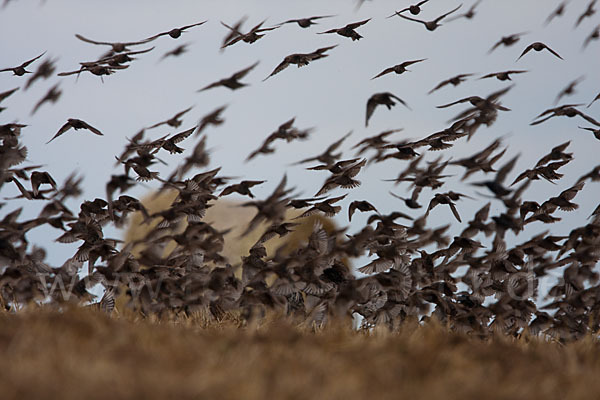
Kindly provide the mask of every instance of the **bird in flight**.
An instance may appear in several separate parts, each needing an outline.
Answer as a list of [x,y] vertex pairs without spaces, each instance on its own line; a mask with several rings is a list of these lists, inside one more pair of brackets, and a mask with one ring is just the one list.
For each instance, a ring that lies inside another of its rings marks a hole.
[[166,36],[167,35],[174,39],[176,39],[180,37],[184,31],[193,27],[199,26],[202,25],[207,22],[206,20],[201,22],[188,25],[178,28],[171,29],[171,30],[160,33],[145,39],[146,42],[152,41],[162,36]]
[[412,21],[422,23],[428,31],[434,31],[441,26],[440,22],[446,17],[451,14],[455,12],[462,7],[462,4],[454,9],[440,16],[433,20],[429,21],[424,21],[410,17],[408,17],[399,13],[395,13],[400,17]]
[[406,107],[410,109],[406,102],[401,99],[395,95],[389,92],[381,92],[373,95],[368,99],[366,109],[366,115],[365,126],[368,126],[369,119],[370,119],[376,107],[380,105],[384,105],[390,110],[392,106],[396,104],[394,100],[396,100],[400,103]]
[[415,4],[396,12],[388,17],[386,18],[390,18],[395,16],[408,10],[411,14],[416,15],[420,14],[421,10],[421,6],[428,2],[430,0],[424,0],[420,2],[416,4]]
[[0,68],[0,72],[5,72],[12,71],[14,75],[18,76],[22,76],[26,74],[27,73],[32,73],[31,71],[27,71],[26,68],[28,66],[35,61],[44,55],[47,52],[44,52],[38,56],[34,58],[24,62],[18,66],[1,69]]
[[229,77],[220,80],[210,84],[201,89],[197,90],[199,92],[220,86],[235,90],[248,85],[244,83],[238,81],[243,78],[253,69],[257,66],[259,62],[257,61],[252,65],[235,73]]
[[83,129],[88,130],[97,135],[104,135],[98,129],[90,125],[82,120],[73,118],[69,118],[67,121],[59,130],[46,144],[50,143],[52,141],[66,132],[72,128],[76,130]]
[[529,72],[525,70],[508,70],[506,71],[498,72],[487,74],[478,79],[495,78],[501,81],[512,80],[510,76],[512,74],[519,74]]
[[327,47],[320,48],[311,53],[297,53],[286,56],[282,62],[274,69],[270,75],[266,77],[263,81],[265,81],[272,76],[278,73],[287,68],[290,64],[295,64],[299,67],[306,66],[312,61],[323,58],[329,55],[324,53],[338,46],[336,45]]
[[441,82],[438,85],[428,92],[428,94],[431,94],[436,91],[449,84],[452,84],[453,86],[457,86],[461,83],[465,81],[467,77],[474,75],[470,73],[466,73],[468,74],[460,74],[448,79]]
[[333,17],[333,15],[326,15],[324,16],[314,16],[306,18],[294,19],[290,19],[279,24],[277,25],[279,26],[290,23],[297,23],[300,27],[305,28],[307,28],[318,23],[312,21],[320,19]]
[[520,33],[512,34],[507,36],[503,36],[498,42],[496,42],[488,52],[488,54],[492,53],[495,49],[502,45],[506,47],[509,47],[513,45],[519,41],[521,36],[522,36],[528,33],[529,32],[522,32]]
[[546,49],[555,56],[562,60],[564,59],[560,56],[560,55],[545,44],[541,42],[534,42],[525,48],[525,49],[522,53],[517,59],[517,61],[526,54],[533,49],[534,50],[538,52],[542,51],[542,50]]
[[394,72],[397,74],[402,74],[403,72],[410,71],[405,68],[413,64],[421,62],[427,60],[425,59],[417,59],[419,60],[406,61],[396,65],[387,68],[372,78],[370,79],[372,80],[380,77],[387,74]]
[[144,44],[150,41],[149,39],[145,39],[140,41],[130,42],[111,42],[97,41],[89,39],[79,34],[74,34],[78,39],[85,42],[97,45],[106,45],[111,46],[113,52],[116,53],[122,53],[120,52],[128,51],[128,47],[131,46]]
[[320,34],[324,34],[337,33],[338,35],[350,38],[354,41],[359,40],[363,37],[354,30],[359,27],[369,22],[371,18],[357,22],[348,24],[341,28],[337,28],[322,32],[317,33]]
[[277,26],[266,28],[262,28],[262,26],[266,21],[265,19],[260,23],[252,28],[248,33],[241,33],[239,30],[243,21],[242,19],[236,26],[232,27],[222,22],[221,24],[231,30],[230,36],[227,37],[221,48],[223,49],[236,43],[240,41],[251,44],[255,42],[265,36],[263,33],[262,35],[259,33],[273,30],[278,28],[281,26]]
[[192,109],[192,107],[190,107],[180,112],[179,112],[169,119],[155,124],[147,128],[148,129],[156,128],[157,127],[165,124],[171,126],[169,127],[178,128],[182,123],[181,117]]

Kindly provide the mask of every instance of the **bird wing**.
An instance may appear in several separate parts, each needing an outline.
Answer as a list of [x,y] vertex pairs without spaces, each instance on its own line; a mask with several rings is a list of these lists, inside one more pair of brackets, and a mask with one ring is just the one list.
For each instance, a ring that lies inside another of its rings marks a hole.
[[23,68],[25,68],[26,67],[36,60],[43,56],[46,52],[45,50],[43,53],[36,57],[27,61],[26,61],[19,66]]
[[353,23],[348,24],[345,26],[351,29],[355,29],[367,23],[372,19],[370,18],[365,20]]
[[84,121],[80,121],[83,123],[84,128],[89,130],[92,132],[97,135],[104,135],[98,129],[90,125]]
[[462,7],[462,4],[461,4],[454,9],[440,16],[434,20],[436,23],[439,22],[446,17],[451,14],[455,12]]
[[533,44],[530,45],[525,48],[525,49],[517,59],[516,61],[517,61],[531,50],[533,49]]
[[258,65],[259,61],[256,62],[250,66],[237,72],[233,74],[231,78],[235,79],[236,80],[242,79],[244,77],[253,69]]
[[47,142],[45,143],[47,144],[49,143],[59,136],[63,134],[67,131],[72,128],[72,125],[69,123],[71,122],[66,122],[52,138]]
[[389,67],[387,68],[372,78],[370,79],[372,80],[382,76],[390,73],[394,71],[394,67]]
[[462,222],[459,214],[456,208],[454,203],[450,201],[449,206],[453,214],[460,224]]
[[563,58],[556,52],[546,45],[544,43],[544,46],[547,50],[560,59],[563,60]]
[[286,56],[283,61],[272,71],[270,75],[266,77],[263,81],[265,81],[271,77],[272,76],[280,72],[285,69],[290,65],[289,61],[289,57],[291,56]]

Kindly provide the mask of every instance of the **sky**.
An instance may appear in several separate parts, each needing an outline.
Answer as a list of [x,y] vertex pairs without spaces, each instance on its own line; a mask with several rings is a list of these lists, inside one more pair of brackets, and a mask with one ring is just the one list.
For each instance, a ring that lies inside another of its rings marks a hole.
[[[80,62],[97,60],[108,48],[77,40],[75,33],[100,41],[136,41],[176,27],[207,20],[204,25],[190,29],[176,40],[166,36],[135,50],[156,46],[151,52],[137,56],[127,69],[101,79],[91,74],[49,78],[23,91],[26,78],[0,72],[0,92],[17,87],[21,89],[3,102],[0,123],[17,122],[27,124],[21,139],[30,151],[26,165],[40,164],[60,183],[75,170],[84,177],[84,197],[75,203],[105,196],[105,184],[112,174],[122,173],[114,158],[136,132],[192,106],[179,130],[163,127],[147,131],[147,137],[156,138],[193,127],[201,117],[226,104],[225,124],[206,130],[208,147],[212,149],[210,168],[222,166],[222,175],[268,181],[252,191],[261,199],[269,195],[284,174],[304,197],[315,195],[328,174],[290,165],[295,161],[320,153],[326,146],[352,130],[341,149],[346,159],[355,156],[351,147],[364,138],[388,129],[403,128],[391,140],[419,139],[448,127],[448,120],[467,107],[438,108],[434,107],[473,95],[485,96],[509,85],[494,79],[478,80],[483,74],[514,69],[531,71],[514,77],[514,86],[501,100],[512,111],[502,112],[493,127],[480,129],[470,141],[459,140],[451,150],[427,153],[426,159],[456,159],[474,154],[501,136],[508,151],[497,165],[501,165],[520,152],[521,156],[508,180],[512,180],[556,145],[570,140],[575,160],[559,171],[566,175],[557,185],[535,180],[525,194],[526,200],[543,201],[572,185],[579,177],[600,163],[600,142],[576,126],[590,126],[581,119],[555,118],[538,126],[529,126],[534,117],[554,104],[557,94],[574,79],[585,77],[574,94],[560,103],[589,103],[600,90],[600,41],[593,42],[582,52],[582,43],[600,22],[600,12],[573,28],[578,16],[585,11],[588,1],[571,0],[563,16],[544,26],[545,19],[560,1],[519,0],[481,1],[472,20],[460,19],[445,23],[432,33],[422,25],[389,15],[411,3],[404,1],[367,0],[359,9],[353,0],[167,1],[117,1],[89,2],[70,0],[40,1],[12,1],[0,10],[0,69],[15,66],[45,51],[44,59],[57,59],[57,72],[77,70]],[[393,178],[406,166],[406,162],[393,161],[369,165],[356,177],[363,183],[342,202],[345,211],[336,218],[341,225],[347,225],[346,207],[352,200],[370,200],[382,214],[397,210],[419,216],[387,192],[409,195],[409,184],[395,185],[382,179]],[[228,32],[221,22],[231,25],[246,15],[245,31],[264,20],[269,27],[289,19],[315,15],[334,15],[305,30],[292,23],[281,26],[253,44],[238,43],[220,52],[221,41]],[[600,199],[600,185],[589,182],[576,199],[581,209],[571,213],[557,212],[564,220],[553,226],[534,224],[515,240],[516,244],[547,228],[559,236],[584,223]],[[288,143],[276,142],[276,153],[244,163],[245,158],[277,127],[294,116],[296,128],[314,128],[309,141]],[[456,234],[489,199],[480,197],[456,204],[464,223],[458,225],[447,208],[439,207],[430,212],[429,227],[452,224],[451,233]],[[52,243],[61,233],[42,226],[27,235],[31,242],[49,248],[48,262],[59,265],[74,253],[77,246]],[[262,82],[287,54],[308,52],[336,44],[327,57],[302,68],[291,67]],[[378,108],[365,128],[365,103],[373,93],[392,91],[411,107]],[[259,61],[257,67],[242,80],[250,85],[234,92],[222,87],[200,92],[196,90]],[[104,132],[102,137],[83,131],[70,131],[49,144],[45,144],[69,118],[80,118]],[[458,6],[462,1],[430,0],[417,18],[430,20]],[[365,38],[354,42],[338,35],[316,33],[366,19],[372,19],[356,30]],[[464,170],[451,166],[445,171],[454,175],[439,191],[456,190],[473,196],[474,188],[458,181]],[[35,115],[29,115],[36,102],[58,81],[64,94],[55,105],[43,105]],[[44,204],[14,200],[0,210],[0,216],[23,205],[23,218],[34,218]],[[428,59],[409,68],[411,72],[370,79],[385,68],[405,60]],[[463,72],[476,74],[457,87],[448,86],[432,94],[427,94],[438,82]],[[532,52],[515,62],[525,47],[537,40],[545,43],[565,58],[561,61],[547,52]],[[528,31],[516,45],[487,52],[502,36]],[[186,42],[189,50],[177,58],[160,59],[165,53]],[[141,197],[159,185],[153,183],[135,188],[130,194]],[[350,231],[358,231],[366,221],[367,215],[354,215]],[[0,198],[19,194],[12,183],[1,188]],[[583,111],[600,120],[600,101]],[[191,138],[179,144],[190,151],[199,138]],[[500,203],[493,200],[490,216],[504,211]],[[419,201],[426,204],[435,192],[425,189]],[[179,158],[163,154],[161,158],[175,166]],[[475,1],[465,1],[457,13],[466,12]],[[478,173],[466,182],[475,182],[488,178]],[[107,236],[120,238],[121,232],[108,230]],[[163,177],[172,169],[159,168]],[[345,190],[335,190],[332,195],[344,194]],[[40,59],[29,68],[35,71]]]

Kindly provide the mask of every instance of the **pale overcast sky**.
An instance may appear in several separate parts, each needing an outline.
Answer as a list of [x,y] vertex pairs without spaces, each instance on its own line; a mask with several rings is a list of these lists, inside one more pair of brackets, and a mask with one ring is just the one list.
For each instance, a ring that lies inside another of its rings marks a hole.
[[[571,81],[581,76],[586,77],[572,97],[565,97],[560,103],[589,103],[600,90],[600,41],[592,42],[583,53],[581,44],[600,22],[600,13],[586,19],[574,30],[575,20],[587,8],[588,0],[570,0],[564,15],[545,27],[543,22],[560,1],[524,0],[482,0],[474,19],[450,21],[431,33],[423,25],[387,15],[410,4],[406,1],[367,0],[358,11],[352,0],[168,1],[103,1],[49,0],[45,2],[13,1],[0,10],[0,69],[15,66],[46,51],[44,59],[57,58],[57,72],[76,70],[82,61],[94,61],[109,48],[78,41],[75,34],[102,41],[136,41],[172,28],[207,20],[206,24],[189,30],[176,41],[167,36],[135,49],[157,46],[152,52],[140,56],[125,69],[103,79],[89,74],[40,80],[24,92],[25,78],[0,73],[0,92],[20,86],[21,90],[2,103],[1,123],[18,122],[28,124],[21,138],[28,148],[30,164],[39,163],[60,182],[75,170],[84,175],[85,200],[105,196],[105,181],[123,169],[113,169],[114,157],[136,132],[193,105],[180,130],[194,126],[200,117],[220,106],[229,105],[223,115],[227,123],[207,130],[209,148],[213,148],[211,167],[223,166],[222,174],[269,181],[253,190],[259,198],[269,194],[284,174],[307,197],[317,192],[328,174],[289,166],[292,162],[321,152],[327,145],[352,130],[342,149],[346,159],[355,155],[349,149],[361,139],[391,128],[405,128],[391,139],[419,139],[448,126],[447,121],[466,107],[458,106],[443,110],[434,107],[471,95],[485,96],[508,85],[495,79],[477,80],[482,74],[512,69],[525,69],[531,72],[514,76],[515,86],[501,101],[513,111],[501,112],[496,125],[480,129],[470,142],[460,139],[450,151],[428,153],[427,160],[467,157],[503,135],[508,149],[499,166],[518,153],[522,155],[509,181],[556,145],[569,140],[576,159],[561,170],[566,176],[556,186],[544,181],[533,182],[524,199],[540,201],[565,189],[600,162],[600,142],[576,127],[590,125],[580,119],[556,118],[537,126],[528,126],[535,116],[553,105],[556,95]],[[370,166],[357,176],[363,186],[352,191],[342,205],[364,199],[371,201],[381,212],[408,211],[403,204],[389,195],[388,190],[407,195],[408,184],[395,186],[380,179],[395,177],[407,163],[391,161]],[[268,27],[288,19],[315,15],[335,15],[306,30],[288,23],[251,45],[240,43],[219,52],[221,41],[228,32],[220,21],[231,25],[246,15],[245,31],[265,19]],[[297,128],[315,128],[309,142],[276,143],[277,153],[242,162],[277,126],[295,116]],[[576,199],[582,208],[572,213],[557,212],[565,221],[552,227],[554,234],[564,234],[576,226],[583,225],[600,198],[600,185],[588,183]],[[329,56],[300,69],[292,66],[266,81],[262,81],[287,54],[312,52],[318,48],[335,45]],[[453,222],[455,234],[488,199],[459,201],[463,225],[456,224],[448,209],[434,209],[428,221],[431,227]],[[76,245],[49,245],[59,232],[42,227],[29,235],[31,241],[53,249],[48,260],[57,264],[74,253]],[[380,106],[365,129],[365,103],[373,93],[389,91],[405,100],[413,111],[398,105],[389,111]],[[242,80],[251,85],[236,91],[220,88],[197,93],[199,89],[258,61],[259,65]],[[45,144],[69,118],[81,118],[105,133],[103,137],[72,131],[50,143]],[[337,35],[316,35],[322,31],[368,18],[372,20],[357,30],[365,38],[355,42]],[[417,18],[431,20],[457,6],[462,1],[430,0]],[[29,115],[34,104],[58,81],[64,94],[56,105],[43,105],[33,117]],[[427,61],[410,66],[411,72],[369,80],[388,66],[423,57]],[[533,52],[514,62],[526,46],[536,41],[544,42],[564,57],[564,62],[545,52]],[[457,183],[464,169],[450,166],[446,172],[458,175],[437,191],[458,190],[473,195],[474,188]],[[448,86],[430,95],[426,94],[438,83],[460,73],[477,73],[458,87]],[[516,45],[486,53],[502,36],[529,31]],[[13,201],[0,210],[0,216],[24,204],[28,217],[36,216],[43,204]],[[187,53],[158,62],[164,53],[183,43],[190,43]],[[3,185],[1,198],[18,194],[14,184]],[[161,128],[146,132],[154,139],[176,131]],[[584,111],[600,120],[600,101]],[[359,230],[367,216],[356,214],[352,226]],[[426,205],[434,192],[425,189],[419,200]],[[191,151],[197,139],[190,138],[180,145]],[[551,227],[535,223],[528,232],[538,232]],[[499,202],[493,202],[491,216],[503,211]],[[457,13],[466,12],[475,1],[468,0]],[[160,155],[174,167],[178,158]],[[149,189],[140,187],[130,193],[140,196]],[[484,175],[476,174],[469,181],[480,181]],[[345,207],[339,223],[347,223]],[[28,69],[36,70],[40,59]],[[161,169],[165,177],[170,169]]]

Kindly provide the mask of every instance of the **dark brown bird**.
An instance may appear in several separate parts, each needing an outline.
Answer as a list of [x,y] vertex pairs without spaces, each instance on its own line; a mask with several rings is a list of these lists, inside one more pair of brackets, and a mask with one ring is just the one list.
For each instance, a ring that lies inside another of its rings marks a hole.
[[16,87],[16,88],[0,93],[0,102],[1,102],[10,96],[14,93],[19,90],[19,87]]
[[380,105],[384,105],[390,110],[396,104],[394,100],[396,100],[403,105],[409,109],[411,108],[401,99],[395,95],[389,92],[381,92],[373,95],[368,99],[366,107],[366,115],[365,126],[368,126],[368,122],[374,111],[376,107]]
[[386,18],[390,18],[395,16],[408,10],[411,14],[416,15],[420,14],[421,10],[421,6],[427,3],[430,0],[423,0],[423,1],[416,3],[418,4],[411,5],[408,7],[396,12],[388,17]]
[[158,127],[165,124],[169,126],[174,128],[178,128],[182,123],[183,122],[180,118],[192,109],[192,107],[190,107],[180,112],[179,112],[169,119],[166,120],[155,124],[146,129],[150,129]]
[[55,190],[57,190],[57,186],[55,181],[48,172],[44,171],[44,172],[35,171],[31,173],[31,181],[32,191],[35,198],[38,194],[40,185],[45,184],[49,184]]
[[422,23],[428,31],[435,31],[438,27],[443,26],[439,22],[449,15],[455,12],[462,7],[462,4],[454,9],[440,16],[433,20],[429,21],[424,21],[410,17],[404,15],[399,13],[395,13],[400,17],[412,21]]
[[523,33],[519,33],[508,35],[509,36],[504,36],[497,42],[496,42],[488,52],[488,54],[489,54],[495,50],[495,49],[501,45],[504,45],[505,47],[509,47],[513,45],[519,41],[521,36],[525,35],[526,34],[530,32],[521,32]]
[[250,66],[235,73],[229,77],[210,84],[201,89],[198,90],[198,92],[221,86],[228,88],[232,90],[236,90],[248,85],[244,83],[238,81],[243,78],[253,69],[258,65],[258,61]]
[[595,125],[600,127],[600,122],[578,110],[579,109],[575,108],[584,104],[568,104],[557,107],[548,109],[543,112],[536,117],[537,121],[530,123],[530,125],[537,125],[542,123],[554,117],[561,116],[565,116],[569,118],[572,118],[576,116],[580,116],[589,122]]
[[59,82],[52,87],[49,90],[36,104],[32,110],[31,115],[35,114],[35,113],[43,104],[47,102],[56,103],[60,97],[63,91],[59,89]]
[[351,222],[352,216],[356,210],[358,210],[362,212],[374,211],[378,213],[377,209],[370,203],[367,201],[362,200],[364,201],[354,201],[349,205],[348,212],[349,222],[350,220]]
[[428,216],[430,211],[438,205],[441,204],[445,204],[449,206],[454,216],[460,224],[462,222],[459,214],[454,203],[448,194],[437,193],[433,197],[428,206],[427,210],[425,214],[426,218]]
[[582,46],[582,50],[583,50],[593,41],[600,39],[600,25],[597,25],[592,31],[586,38]]
[[44,52],[38,56],[34,58],[24,62],[20,65],[19,66],[0,69],[0,72],[5,72],[12,71],[14,75],[18,76],[22,76],[26,74],[27,73],[32,73],[31,71],[27,71],[26,68],[28,66],[35,61],[44,55],[47,52]]
[[167,35],[174,39],[176,39],[180,37],[184,31],[193,27],[199,26],[202,25],[208,21],[203,21],[201,22],[188,25],[178,28],[171,29],[171,30],[160,33],[145,39],[146,42],[152,41],[162,36],[166,36]]
[[470,73],[466,73],[468,74],[460,74],[448,79],[441,82],[428,92],[428,94],[431,94],[436,91],[449,84],[452,84],[453,86],[457,86],[461,83],[465,81],[467,77],[474,75]]
[[[262,22],[252,28],[249,32],[244,34],[239,31],[239,26],[235,27],[231,27],[221,21],[222,25],[228,28],[231,32],[231,37],[229,40],[225,41],[221,48],[223,49],[236,43],[242,41],[246,43],[251,44],[255,42],[265,36],[263,33],[262,35],[259,33],[270,31],[278,28],[281,26],[277,26],[266,28],[262,28],[262,26],[267,20],[263,20]],[[243,23],[243,20],[239,22]]]
[[580,77],[572,81],[564,88],[558,93],[556,98],[554,104],[558,104],[559,101],[565,96],[570,96],[576,93],[576,88],[578,84],[584,80],[583,76]]
[[185,43],[180,45],[169,51],[163,54],[163,55],[159,61],[161,61],[168,57],[177,57],[186,52],[189,45],[189,43]]
[[109,42],[97,41],[86,38],[79,34],[74,34],[78,39],[83,41],[89,43],[97,45],[106,45],[111,46],[113,53],[120,53],[128,50],[128,46],[140,45],[148,42],[151,40],[145,39],[140,41],[132,42]]
[[494,78],[494,77],[501,81],[512,80],[510,76],[512,74],[519,74],[528,72],[530,71],[524,70],[510,70],[506,71],[498,72],[487,74],[478,79]]
[[372,78],[370,79],[372,80],[382,76],[393,72],[397,74],[401,74],[404,73],[402,72],[411,71],[406,69],[406,67],[419,62],[425,61],[427,59],[420,59],[418,60],[406,61],[396,65],[387,68]]
[[422,187],[417,186],[413,191],[411,197],[409,198],[405,198],[395,194],[393,192],[389,192],[392,196],[401,200],[403,200],[406,206],[412,209],[417,209],[422,207],[422,205],[418,203],[418,197],[422,189]]
[[483,0],[477,0],[469,9],[467,12],[454,16],[448,19],[447,22],[450,22],[461,18],[465,18],[470,20],[474,18],[476,14],[476,9],[481,2]]
[[27,90],[34,83],[40,78],[47,79],[52,75],[53,75],[56,69],[54,60],[46,60],[42,61],[35,72],[28,79],[24,89]]
[[509,161],[503,166],[499,169],[494,180],[485,181],[481,182],[473,183],[473,185],[478,186],[482,186],[487,187],[491,191],[492,191],[497,198],[501,198],[511,193],[512,190],[505,188],[503,184],[508,174],[514,167],[519,156],[519,154]]
[[525,48],[525,49],[522,53],[517,59],[516,61],[517,61],[526,54],[533,49],[534,50],[538,52],[542,51],[542,50],[546,49],[555,56],[562,60],[564,59],[560,56],[560,55],[545,44],[541,42],[534,42]]
[[235,192],[240,194],[249,196],[250,198],[254,198],[254,195],[251,193],[250,188],[261,184],[266,181],[260,181],[244,180],[237,184],[230,185],[224,188],[222,192],[219,195],[219,197],[225,196]]
[[320,48],[311,53],[296,53],[286,56],[282,62],[272,71],[270,75],[266,77],[263,81],[265,81],[275,74],[277,74],[287,68],[289,65],[294,64],[299,68],[307,65],[311,62],[315,60],[327,57],[329,55],[326,52],[338,46],[336,45],[327,47]]
[[97,135],[104,135],[99,130],[90,125],[84,121],[78,119],[70,118],[68,120],[50,140],[45,144],[49,143],[72,128],[76,130],[84,129],[88,130]]
[[555,17],[559,17],[563,15],[565,11],[568,1],[566,0],[560,3],[547,18],[544,24],[544,25],[548,25]]
[[597,0],[591,0],[586,9],[578,18],[575,25],[575,28],[578,27],[585,18],[593,16],[596,12],[596,9],[594,9],[595,3],[596,5]]
[[341,36],[350,38],[354,41],[359,40],[363,37],[354,30],[359,27],[369,22],[371,18],[365,20],[353,23],[348,24],[341,28],[337,28],[322,32],[317,33],[320,34],[326,34],[335,33]]
[[320,19],[333,17],[333,15],[326,15],[324,16],[314,16],[306,18],[294,19],[290,19],[286,21],[279,24],[278,23],[279,26],[290,23],[297,23],[300,27],[305,28],[307,28],[317,23],[313,22],[313,20],[317,20]]

